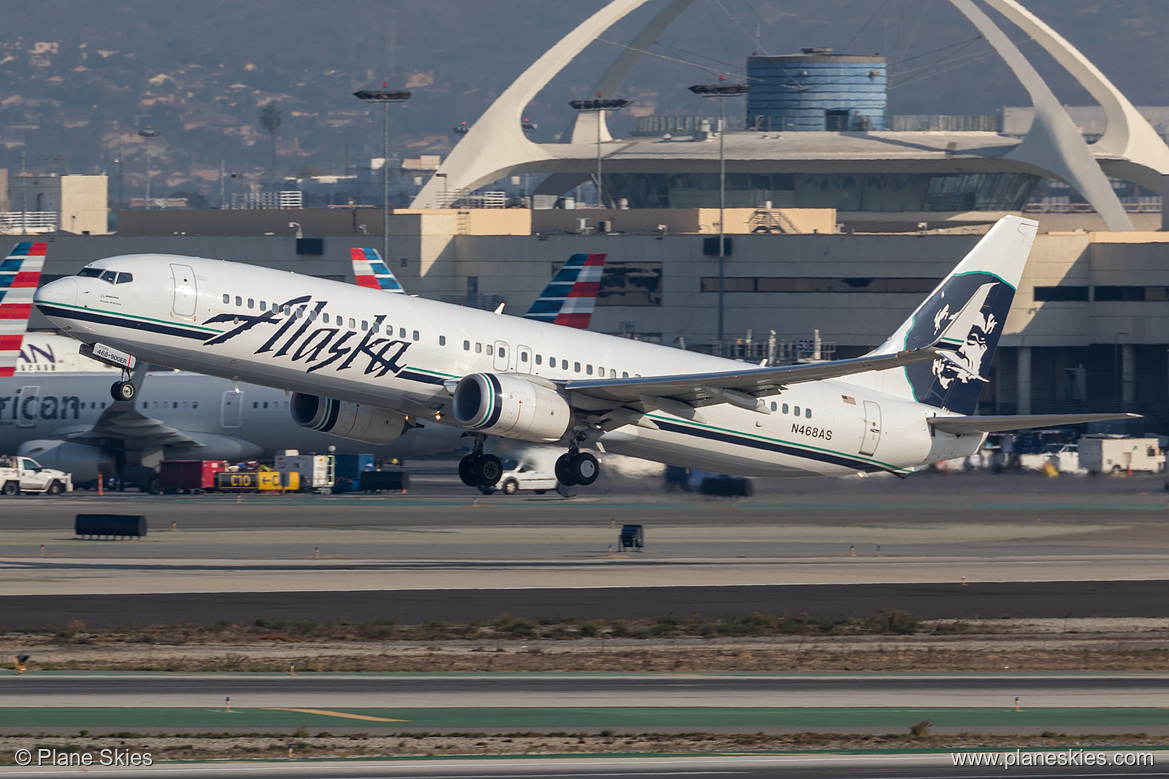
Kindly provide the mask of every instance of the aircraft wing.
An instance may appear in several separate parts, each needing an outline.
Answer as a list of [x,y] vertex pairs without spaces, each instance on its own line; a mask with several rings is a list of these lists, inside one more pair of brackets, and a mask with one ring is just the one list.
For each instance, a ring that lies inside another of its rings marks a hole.
[[101,440],[115,438],[125,441],[127,448],[136,448],[152,446],[194,445],[200,443],[178,430],[139,412],[132,401],[112,402],[88,431],[70,437],[69,440],[77,442]]
[[932,346],[914,350],[812,364],[759,368],[745,367],[741,370],[725,372],[616,379],[571,380],[564,384],[565,390],[601,400],[622,403],[642,401],[646,398],[663,398],[696,406],[726,403],[756,409],[758,403],[755,396],[774,392],[790,385],[900,367],[919,362],[931,361],[945,354],[942,350]]
[[957,435],[977,433],[992,433],[1026,429],[1056,427],[1093,422],[1136,419],[1142,415],[1129,413],[1094,414],[1034,415],[967,416],[963,417],[934,417],[927,420],[931,427],[937,430]]

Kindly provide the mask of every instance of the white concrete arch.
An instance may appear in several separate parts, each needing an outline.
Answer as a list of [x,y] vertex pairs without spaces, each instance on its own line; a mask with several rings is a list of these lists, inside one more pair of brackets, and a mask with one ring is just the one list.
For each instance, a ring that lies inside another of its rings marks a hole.
[[1035,118],[1031,129],[1020,145],[1005,156],[1036,167],[1040,173],[1047,172],[1059,177],[1082,194],[1103,219],[1110,230],[1129,231],[1133,229],[1130,219],[1076,126],[1046,83],[1032,65],[994,22],[971,0],[950,0],[951,4],[973,24],[1009,67],[1029,94],[1035,109]]
[[[604,31],[650,0],[614,0],[578,26],[533,63],[503,92],[471,127],[440,166],[438,173],[446,175],[446,188],[451,191],[471,190],[498,179],[502,172],[520,164],[553,159],[551,154],[524,136],[521,124],[524,109],[544,86]],[[430,179],[413,201],[412,208],[437,208],[444,188],[439,176]]]
[[[1103,172],[1138,183],[1154,191],[1162,191],[1163,175],[1169,175],[1169,149],[1131,103],[1074,47],[1014,0],[984,0],[1030,35],[1055,57],[1104,107],[1109,122],[1104,137],[1089,148],[1059,101],[1032,65],[973,0],[950,0],[951,4],[979,30],[1028,91],[1035,109],[1035,122],[1022,143],[1006,155],[1041,175],[1057,175],[1084,195],[1112,230],[1132,230],[1130,221]],[[548,163],[546,172],[557,174],[555,145],[540,146],[525,138],[521,126],[523,111],[536,94],[602,32],[650,0],[612,0],[537,59],[476,121],[411,204],[413,208],[438,208],[442,191],[470,191],[510,173]],[[601,78],[595,90],[609,96],[616,91],[649,44],[695,0],[670,0]],[[611,140],[602,112],[580,112],[573,126],[571,146],[595,143],[599,127],[602,141]]]
[[1064,38],[1015,0],[986,0],[987,4],[1001,13],[1036,41],[1087,90],[1106,112],[1106,127],[1103,136],[1091,145],[1093,152],[1116,158],[1099,161],[1107,174],[1137,183],[1146,188],[1166,195],[1163,176],[1169,175],[1169,148],[1150,123],[1095,65]]
[[[632,69],[656,39],[679,15],[693,4],[696,0],[673,0],[652,19],[614,62],[594,87],[594,91],[606,96],[614,95]],[[612,137],[605,123],[605,112],[581,111],[577,115],[570,137],[572,143],[595,143],[597,136],[597,122],[601,123],[601,141],[610,141]]]
[[1015,0],[986,0],[987,4],[1001,13],[1033,38],[1093,96],[1105,111],[1108,124],[1102,137],[1091,145],[1097,151],[1124,158],[1151,167],[1161,174],[1169,174],[1169,149],[1153,127],[1099,69],[1069,42]]

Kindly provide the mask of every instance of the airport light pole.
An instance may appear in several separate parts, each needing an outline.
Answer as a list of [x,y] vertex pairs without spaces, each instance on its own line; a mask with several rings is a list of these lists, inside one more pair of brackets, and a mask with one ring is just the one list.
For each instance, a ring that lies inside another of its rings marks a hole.
[[145,145],[146,175],[145,188],[145,209],[150,210],[151,191],[150,184],[151,175],[150,156],[150,139],[159,135],[159,132],[154,130],[149,126],[144,129],[139,131],[138,135],[143,138]]
[[411,97],[411,92],[404,90],[387,90],[388,83],[383,82],[381,90],[360,90],[352,94],[366,103],[379,103],[383,105],[383,218],[383,245],[382,258],[383,262],[389,262],[389,238],[390,208],[388,199],[389,187],[389,170],[388,166],[389,150],[389,107],[391,103],[403,103]]
[[570,101],[569,105],[575,110],[596,113],[596,183],[598,202],[599,207],[604,208],[602,176],[602,154],[601,150],[602,136],[601,130],[604,112],[619,110],[631,105],[633,101],[622,99],[603,99],[601,93],[597,93],[596,99],[578,100]]
[[746,94],[749,90],[749,84],[726,84],[720,76],[720,82],[716,84],[689,86],[689,91],[703,97],[718,97],[720,109],[719,144],[719,219],[718,242],[718,298],[717,349],[721,357],[724,349],[725,295],[725,202],[726,198],[725,141],[726,114],[725,109],[725,97]]

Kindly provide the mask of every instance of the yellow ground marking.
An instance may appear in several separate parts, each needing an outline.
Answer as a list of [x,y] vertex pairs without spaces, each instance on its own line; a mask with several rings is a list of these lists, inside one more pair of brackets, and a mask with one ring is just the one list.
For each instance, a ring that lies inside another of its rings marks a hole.
[[372,716],[316,709],[291,708],[277,707],[262,707],[266,710],[275,710],[335,717],[368,721],[389,722],[407,722],[410,720],[391,719]]

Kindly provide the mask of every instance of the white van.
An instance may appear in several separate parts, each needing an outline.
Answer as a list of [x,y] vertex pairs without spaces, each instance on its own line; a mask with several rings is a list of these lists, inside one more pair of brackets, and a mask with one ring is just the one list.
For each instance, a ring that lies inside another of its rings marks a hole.
[[498,482],[493,487],[479,487],[480,491],[486,495],[490,495],[498,490],[508,495],[512,495],[522,489],[531,490],[540,495],[549,490],[556,490],[558,483],[554,474],[542,471],[536,466],[530,463],[520,463],[513,459],[503,457],[502,462],[504,470]]

